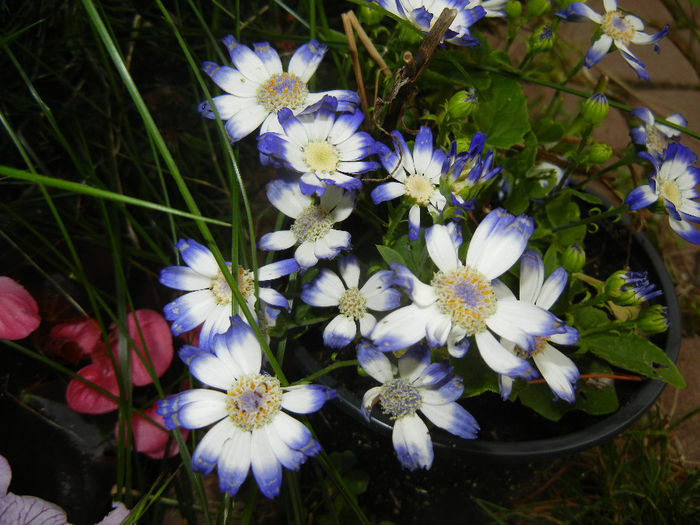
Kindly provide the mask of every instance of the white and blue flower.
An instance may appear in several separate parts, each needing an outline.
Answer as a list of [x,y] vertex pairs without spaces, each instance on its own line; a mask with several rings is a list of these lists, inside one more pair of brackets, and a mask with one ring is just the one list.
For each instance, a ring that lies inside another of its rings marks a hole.
[[554,14],[568,21],[579,22],[586,18],[600,25],[602,33],[589,50],[585,58],[585,65],[589,68],[599,62],[608,52],[613,44],[620,52],[623,58],[641,79],[649,80],[649,76],[645,69],[645,64],[638,59],[628,48],[628,44],[653,44],[656,52],[660,52],[660,48],[657,42],[666,35],[669,29],[667,25],[660,31],[652,35],[643,32],[644,26],[642,20],[631,14],[626,14],[618,9],[617,0],[603,0],[605,15],[600,15],[583,2],[573,2],[564,10]]
[[[486,15],[485,9],[480,5],[473,5],[467,0],[376,0],[377,4],[396,16],[409,21],[419,29],[427,33],[445,8],[456,9],[457,14],[444,36],[444,40],[460,46],[474,46],[480,44],[479,40],[471,35],[469,27]],[[489,0],[498,4],[498,0]]]
[[696,244],[700,244],[700,231],[693,227],[691,223],[700,223],[700,203],[694,199],[700,196],[696,188],[700,181],[700,169],[694,165],[698,157],[690,150],[679,143],[672,143],[667,146],[661,160],[647,152],[641,152],[637,155],[648,159],[655,169],[649,178],[649,184],[637,187],[627,195],[625,202],[631,210],[637,210],[648,206],[658,201],[662,201],[669,215],[669,223],[672,229],[680,236],[687,241]]
[[348,190],[359,190],[361,186],[359,175],[379,168],[379,163],[364,159],[374,153],[375,142],[369,134],[357,130],[365,116],[360,110],[335,116],[338,104],[337,98],[325,96],[319,103],[295,116],[291,110],[284,108],[278,112],[278,119],[283,131],[263,133],[258,139],[258,148],[262,154],[280,162],[287,168],[302,175],[299,183],[303,193],[323,193],[327,184],[339,186]]
[[[643,107],[632,110],[631,114],[637,117],[644,122],[644,125],[636,127],[630,130],[630,137],[634,143],[645,147],[649,153],[655,156],[659,159],[663,159],[663,153],[669,142],[675,142],[679,140],[681,135],[681,131],[666,125],[656,123],[653,113],[647,108]],[[687,121],[679,112],[666,117],[666,120],[683,127],[687,127]]]
[[411,204],[408,215],[409,227],[409,238],[414,241],[418,238],[420,227],[420,208],[426,208],[433,215],[439,214],[444,208],[446,200],[439,190],[440,178],[447,173],[448,165],[447,158],[442,148],[433,149],[433,136],[429,127],[421,126],[417,135],[412,152],[399,131],[394,131],[392,135],[396,144],[396,152],[391,151],[385,144],[377,143],[376,149],[383,166],[395,181],[381,184],[371,192],[371,198],[375,204],[401,197],[405,197]]
[[185,345],[180,352],[180,357],[189,367],[191,374],[208,387],[188,390],[159,401],[157,413],[163,417],[167,429],[179,428],[196,429],[215,424],[198,443],[192,456],[192,469],[206,476],[217,467],[220,491],[235,495],[251,469],[261,492],[270,499],[279,494],[282,477],[282,467],[297,471],[305,461],[319,452],[320,447],[306,427],[284,411],[306,414],[319,410],[327,400],[336,396],[334,390],[318,385],[282,386],[277,378],[261,372],[262,351],[252,329],[239,318],[234,316],[226,333],[215,335],[211,351]]
[[[209,348],[215,335],[226,331],[230,325],[233,296],[231,289],[210,250],[192,239],[181,239],[175,244],[187,266],[174,266],[163,268],[160,273],[159,282],[167,287],[188,292],[164,307],[165,319],[172,321],[171,330],[175,336],[201,325],[199,340],[201,348]],[[297,271],[299,267],[294,259],[286,259],[260,267],[258,271],[258,280],[262,282],[270,281]],[[274,319],[279,309],[289,309],[288,300],[273,288],[259,287],[258,294],[269,319]],[[236,277],[239,291],[251,311],[255,316],[255,277],[251,271],[239,266]],[[231,271],[231,263],[226,264]]]
[[[504,347],[515,354],[522,352],[522,357],[531,357],[542,376],[556,397],[572,404],[575,400],[575,386],[580,376],[579,370],[573,361],[549,342],[565,345],[575,344],[578,340],[578,330],[567,326],[565,332],[536,338],[535,349],[527,353],[516,347],[515,343],[502,338]],[[539,253],[527,250],[520,259],[520,280],[519,299],[547,310],[554,305],[564,290],[568,279],[568,273],[561,267],[556,268],[545,281],[544,263]],[[505,375],[499,375],[499,384],[501,396],[507,400],[512,390],[513,378]]]
[[430,350],[421,344],[410,348],[399,358],[397,364],[393,365],[385,354],[364,343],[358,347],[357,357],[361,367],[372,377],[383,385],[367,390],[362,401],[362,413],[368,421],[372,408],[378,402],[383,411],[393,420],[392,440],[399,461],[404,468],[413,471],[421,468],[430,469],[433,461],[433,447],[428,428],[417,414],[418,410],[435,425],[465,439],[475,439],[480,426],[471,414],[456,402],[461,396],[464,390],[462,378],[454,374],[448,362],[431,363]]
[[452,201],[462,208],[465,206],[467,200],[476,196],[471,194],[470,190],[475,187],[491,180],[503,170],[503,165],[493,168],[494,151],[488,151],[482,160],[482,154],[487,135],[477,132],[472,138],[468,150],[464,152],[457,153],[457,142],[453,140],[446,158],[449,166],[447,177],[452,195]]
[[498,17],[503,17],[507,16],[505,12],[505,7],[509,0],[467,0],[467,9],[473,9],[479,6],[483,8],[485,12],[485,17],[489,18]]
[[278,210],[294,220],[289,230],[282,230],[268,233],[261,237],[258,243],[259,248],[263,250],[282,250],[296,246],[294,257],[301,268],[306,269],[315,265],[319,259],[331,259],[338,255],[341,250],[350,250],[350,233],[334,229],[333,225],[347,218],[353,211],[356,198],[355,193],[347,191],[338,186],[328,186],[318,200],[312,196],[303,194],[297,180],[277,179],[266,185],[267,198]]
[[340,278],[334,271],[322,269],[317,277],[311,282],[304,285],[301,295],[302,301],[315,307],[338,307],[339,314],[331,320],[324,330],[323,335],[324,344],[332,348],[341,348],[351,343],[357,335],[358,322],[360,334],[367,338],[376,324],[376,317],[367,310],[383,312],[394,309],[399,306],[401,299],[400,291],[391,288],[393,273],[387,270],[378,271],[371,276],[362,287],[359,287],[360,275],[360,265],[356,256],[347,256],[339,259]]
[[[226,121],[225,128],[232,142],[239,141],[260,126],[262,133],[281,130],[276,114],[283,108],[287,108],[295,114],[321,100],[324,95],[334,95],[338,100],[338,110],[351,112],[360,102],[357,93],[347,90],[334,90],[310,94],[307,84],[319,65],[327,48],[314,39],[298,48],[291,58],[286,73],[283,69],[279,55],[267,42],[255,43],[252,50],[238,42],[233,36],[229,35],[222,40],[235,67],[221,66],[213,62],[205,61],[202,68],[226,94],[217,96],[212,99],[217,113],[222,120]],[[199,107],[200,113],[207,118],[215,119],[215,113],[209,102],[204,100]]]
[[532,219],[523,215],[516,217],[499,208],[488,214],[476,229],[469,245],[464,265],[459,259],[458,246],[448,227],[438,224],[426,230],[426,243],[429,254],[438,269],[433,275],[429,284],[422,283],[408,268],[398,264],[391,265],[397,277],[397,284],[403,284],[413,303],[395,310],[378,322],[371,337],[378,350],[393,351],[405,348],[425,338],[432,348],[446,345],[452,357],[462,357],[470,346],[466,338],[474,337],[479,351],[486,364],[498,373],[510,376],[529,377],[534,371],[529,363],[506,350],[492,333],[514,342],[528,352],[535,350],[538,337],[548,337],[565,331],[560,321],[549,312],[528,302],[517,300],[508,292],[504,292],[505,285],[497,278],[511,267],[520,257],[534,228]]

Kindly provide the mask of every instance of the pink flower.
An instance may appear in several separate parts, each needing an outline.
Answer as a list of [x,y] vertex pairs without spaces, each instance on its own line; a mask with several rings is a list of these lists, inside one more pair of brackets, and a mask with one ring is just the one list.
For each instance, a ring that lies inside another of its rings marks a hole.
[[49,336],[51,340],[46,350],[59,355],[71,362],[77,363],[84,358],[89,356],[92,351],[100,341],[101,334],[99,324],[95,319],[89,318],[88,319],[80,318],[56,325],[51,330]]
[[[173,353],[172,337],[167,322],[157,311],[143,309],[136,311],[127,317],[127,328],[129,336],[133,343],[130,354],[131,382],[138,387],[152,383],[152,379],[140,357],[151,361],[156,376],[160,377],[167,369],[172,361]],[[99,339],[89,352],[93,362],[77,372],[79,376],[119,398],[119,389],[113,363],[118,363],[119,330],[113,325],[109,336],[110,348]],[[70,408],[78,412],[92,414],[102,414],[115,410],[119,404],[92,386],[74,378],[69,384],[66,393],[66,399]]]
[[[141,452],[153,459],[161,459],[167,456],[169,457],[177,454],[179,450],[176,440],[171,439],[170,432],[165,429],[163,417],[156,413],[157,405],[153,405],[144,411],[145,414],[158,424],[157,425],[148,419],[134,412],[132,419],[133,447],[139,452]],[[184,439],[187,438],[189,431],[185,429],[180,429]],[[118,424],[115,428],[115,435],[118,435]],[[169,440],[171,445],[166,449]]]
[[24,338],[36,330],[41,321],[38,311],[38,304],[25,288],[11,278],[4,276],[0,276],[0,339],[19,340]]

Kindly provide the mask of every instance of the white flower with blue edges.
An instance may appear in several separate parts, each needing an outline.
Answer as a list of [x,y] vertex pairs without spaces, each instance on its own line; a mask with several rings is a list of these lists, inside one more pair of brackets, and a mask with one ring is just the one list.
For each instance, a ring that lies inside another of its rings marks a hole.
[[462,378],[454,374],[448,362],[431,363],[430,350],[422,344],[410,348],[399,358],[397,364],[393,365],[385,354],[375,349],[370,344],[359,344],[357,355],[360,365],[369,375],[382,384],[367,391],[362,399],[362,413],[368,421],[373,407],[378,402],[383,411],[393,420],[392,442],[399,461],[404,468],[413,471],[420,468],[430,469],[433,461],[433,447],[428,428],[417,414],[418,410],[435,425],[465,439],[475,439],[480,426],[471,414],[456,402],[461,396],[464,390]]
[[444,36],[445,41],[462,46],[474,46],[480,44],[479,40],[471,35],[469,27],[487,14],[484,8],[479,5],[472,5],[466,0],[376,0],[377,4],[396,16],[409,21],[419,29],[427,33],[445,8],[456,9],[457,14]]
[[649,81],[649,76],[645,69],[645,64],[638,59],[628,48],[628,44],[653,44],[656,52],[660,52],[660,48],[657,42],[666,35],[669,29],[667,25],[660,31],[652,35],[643,32],[644,24],[641,19],[631,14],[626,14],[618,9],[617,0],[604,0],[603,3],[605,11],[604,15],[599,14],[582,2],[573,2],[564,10],[554,14],[568,21],[579,22],[586,18],[600,25],[602,33],[599,38],[594,41],[585,58],[585,65],[589,68],[599,62],[608,52],[613,44],[620,52],[623,58],[641,79]]
[[371,276],[362,287],[359,287],[360,275],[360,264],[356,256],[347,256],[339,259],[340,278],[334,271],[322,269],[317,277],[311,282],[304,285],[301,294],[302,301],[315,307],[338,307],[339,314],[331,320],[324,330],[323,335],[324,344],[332,348],[341,348],[351,343],[356,338],[358,322],[360,334],[367,338],[376,324],[376,318],[370,311],[389,311],[399,306],[401,299],[400,291],[391,288],[393,273],[387,270],[378,271]]
[[[292,56],[285,73],[278,53],[266,42],[255,43],[252,50],[241,44],[230,34],[222,40],[228,50],[234,67],[222,66],[210,61],[204,62],[202,68],[226,94],[217,96],[212,99],[219,117],[226,122],[225,128],[232,142],[239,141],[260,126],[262,133],[281,130],[276,114],[284,107],[296,114],[319,101],[327,94],[335,96],[338,100],[339,111],[351,111],[359,104],[359,94],[348,90],[334,90],[310,94],[307,84],[319,65],[328,47],[313,40],[299,47]],[[207,100],[199,105],[199,112],[206,118],[216,118],[213,109]]]
[[485,17],[503,17],[507,16],[505,12],[505,7],[509,0],[469,0],[466,7],[470,9],[480,6],[485,10]]
[[700,231],[693,227],[691,223],[700,223],[700,203],[694,199],[700,197],[696,187],[700,182],[700,169],[694,165],[698,157],[690,150],[679,143],[672,143],[667,146],[661,159],[644,151],[637,154],[653,163],[654,170],[649,179],[649,184],[637,187],[627,195],[625,202],[631,210],[637,210],[648,206],[658,201],[662,201],[669,215],[669,223],[672,229],[681,237],[687,241],[696,244],[700,244]]
[[465,198],[473,197],[469,191],[475,187],[491,180],[503,170],[504,166],[493,167],[494,152],[489,150],[482,159],[483,150],[487,136],[481,133],[476,133],[471,140],[467,151],[457,153],[457,142],[453,140],[446,158],[449,166],[447,177],[452,194],[452,201],[462,209],[466,205]]
[[325,96],[320,102],[295,117],[291,110],[284,108],[278,112],[278,119],[282,127],[282,131],[261,134],[258,139],[258,147],[261,153],[281,162],[287,168],[300,174],[300,187],[303,193],[323,193],[327,184],[339,186],[348,190],[359,190],[362,184],[358,176],[379,167],[379,163],[363,159],[374,153],[375,142],[369,134],[357,130],[365,115],[360,111],[336,115],[338,104],[337,98]]
[[[225,332],[230,325],[233,296],[231,289],[210,250],[192,239],[181,239],[175,244],[187,266],[174,266],[163,268],[160,273],[159,282],[167,287],[188,292],[165,306],[164,313],[167,320],[172,321],[171,330],[175,336],[201,325],[199,340],[201,348],[210,348],[213,337],[217,334]],[[270,281],[297,271],[299,267],[294,259],[286,259],[260,267],[258,271],[258,281],[263,282]],[[260,286],[258,292],[261,302],[265,304],[265,311],[268,319],[273,320],[280,309],[289,309],[288,300],[274,289]],[[239,291],[254,316],[256,302],[254,274],[250,271],[239,266],[236,277]],[[231,271],[231,263],[226,264]]]
[[396,144],[396,152],[392,152],[385,144],[377,143],[376,150],[382,164],[395,181],[381,184],[371,192],[371,198],[375,204],[401,197],[405,197],[411,204],[408,215],[409,227],[409,238],[414,241],[418,238],[420,227],[420,209],[425,208],[433,215],[438,215],[443,209],[447,200],[439,190],[440,178],[447,173],[448,163],[444,151],[439,148],[433,150],[433,136],[429,127],[421,126],[415,140],[412,153],[399,131],[394,131],[392,135]]
[[[546,337],[537,337],[535,349],[528,353],[517,347],[515,343],[502,339],[501,341],[505,348],[516,354],[522,352],[521,357],[531,357],[542,376],[556,397],[571,403],[575,402],[575,386],[580,376],[579,370],[573,361],[550,343],[565,345],[575,344],[578,340],[578,331],[571,327],[566,326],[566,331]],[[566,286],[568,275],[564,268],[558,266],[546,280],[544,263],[539,253],[526,250],[520,260],[520,278],[519,299],[547,310],[555,304]],[[500,374],[499,383],[501,396],[507,400],[512,390],[513,378]]]
[[[630,130],[630,137],[634,143],[645,147],[649,153],[655,156],[659,159],[663,158],[663,153],[669,142],[675,142],[679,140],[681,135],[680,131],[669,126],[657,123],[653,114],[648,108],[643,107],[631,110],[631,114],[637,117],[644,122],[644,125],[636,127]],[[680,126],[687,127],[687,121],[679,112],[666,117],[666,120]]]
[[297,180],[277,179],[266,185],[267,198],[278,210],[294,220],[289,230],[282,230],[268,233],[262,236],[258,243],[258,247],[263,250],[282,250],[296,246],[294,257],[301,268],[306,269],[315,265],[319,259],[331,259],[338,255],[341,250],[349,250],[351,238],[350,233],[334,229],[333,225],[346,219],[353,211],[356,198],[355,193],[347,191],[338,186],[328,186],[319,199],[302,193]]
[[261,492],[270,499],[279,494],[282,477],[282,467],[297,471],[308,457],[315,456],[321,448],[304,425],[284,411],[306,414],[319,410],[327,400],[336,396],[334,390],[319,385],[281,386],[277,378],[261,372],[262,354],[260,345],[251,328],[238,317],[233,317],[228,332],[215,336],[211,351],[189,346],[183,347],[179,354],[194,377],[208,387],[188,390],[159,401],[157,413],[163,417],[167,429],[179,428],[196,429],[215,424],[198,443],[192,456],[192,469],[206,476],[217,467],[220,491],[235,495],[251,469]]
[[380,351],[393,351],[405,348],[425,338],[432,348],[446,345],[452,357],[462,357],[468,349],[467,337],[474,337],[478,350],[486,364],[498,373],[510,376],[529,377],[534,371],[529,363],[506,350],[493,334],[506,338],[527,351],[534,351],[538,337],[546,337],[565,331],[560,321],[549,312],[533,304],[518,300],[504,292],[505,285],[496,279],[519,260],[534,229],[533,219],[522,215],[516,217],[499,208],[489,213],[476,229],[468,247],[465,264],[459,260],[457,243],[446,226],[438,224],[426,230],[426,245],[430,256],[438,269],[433,275],[429,284],[422,283],[408,268],[396,263],[391,265],[397,277],[397,283],[404,287],[412,300],[411,304],[395,310],[379,321],[370,337]]

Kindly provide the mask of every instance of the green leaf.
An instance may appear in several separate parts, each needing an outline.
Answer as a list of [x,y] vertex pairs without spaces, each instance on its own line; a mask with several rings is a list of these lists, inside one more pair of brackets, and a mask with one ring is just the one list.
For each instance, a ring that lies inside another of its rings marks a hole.
[[574,321],[574,325],[580,330],[585,330],[591,328],[599,327],[610,322],[609,318],[605,312],[595,307],[590,306],[573,311]]
[[523,176],[531,169],[535,162],[537,150],[537,138],[533,133],[529,132],[524,136],[525,147],[522,151],[506,159],[504,163],[505,169],[507,170],[516,176]]
[[375,245],[382,258],[387,264],[398,263],[402,265],[406,266],[406,263],[403,257],[395,250],[387,246],[383,245]]
[[527,102],[520,85],[516,79],[493,74],[491,86],[488,91],[480,91],[480,101],[479,108],[475,114],[475,120],[480,131],[487,135],[486,144],[491,147],[507,149],[516,144],[523,143],[525,135],[530,129],[527,107]]
[[580,347],[593,353],[615,366],[655,379],[659,379],[675,387],[684,388],[686,384],[676,366],[660,348],[647,339],[635,334],[630,333],[621,335],[597,334],[583,337],[579,342]]

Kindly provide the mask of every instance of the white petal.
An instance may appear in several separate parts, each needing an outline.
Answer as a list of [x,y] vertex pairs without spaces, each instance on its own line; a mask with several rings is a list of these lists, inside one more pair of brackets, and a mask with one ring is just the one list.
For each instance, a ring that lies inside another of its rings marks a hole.
[[427,229],[425,234],[426,244],[430,257],[441,271],[446,272],[453,270],[461,266],[458,256],[457,250],[447,227],[441,224],[437,224]]
[[413,470],[420,468],[430,469],[433,461],[433,450],[431,437],[425,424],[416,414],[403,417],[395,421],[392,436],[393,443],[399,460],[404,467]]
[[500,374],[511,376],[528,377],[533,373],[531,365],[526,361],[517,357],[504,348],[493,336],[487,329],[476,334],[475,337],[478,349],[485,362],[491,369]]
[[357,257],[353,256],[348,256],[340,259],[338,264],[341,275],[346,284],[347,288],[358,287],[360,274],[360,266]]
[[247,476],[250,466],[250,461],[251,433],[249,432],[240,430],[237,426],[231,424],[233,436],[224,442],[217,466],[219,481],[219,486],[222,491],[234,495]]
[[373,331],[371,336],[374,343],[381,351],[393,351],[406,348],[419,341],[425,336],[426,326],[430,316],[425,314],[431,313],[425,308],[421,308],[413,304],[399,309],[392,312],[378,322]]
[[282,480],[282,472],[281,465],[270,445],[267,435],[264,429],[257,428],[252,431],[251,446],[250,454],[251,458],[251,466],[255,478],[262,494],[269,498],[278,497]]
[[558,350],[546,343],[544,348],[533,354],[533,358],[537,367],[552,390],[558,397],[570,403],[575,402],[574,386],[579,377],[579,372],[577,367],[571,359]]

